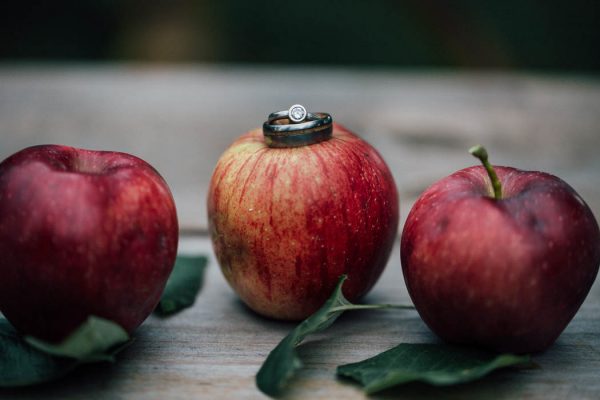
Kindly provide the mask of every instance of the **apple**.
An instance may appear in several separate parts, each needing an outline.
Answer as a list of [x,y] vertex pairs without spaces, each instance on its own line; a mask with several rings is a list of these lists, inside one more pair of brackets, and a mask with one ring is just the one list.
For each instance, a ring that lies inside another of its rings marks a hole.
[[600,262],[600,231],[591,210],[573,188],[557,177],[543,172],[524,171],[508,167],[492,167],[487,158],[487,152],[479,145],[470,150],[485,165],[463,169],[435,183],[425,191],[415,203],[407,219],[401,238],[401,259],[405,282],[416,309],[427,325],[443,340],[454,343],[479,345],[493,350],[520,353],[538,352],[548,348],[558,337],[577,312],[595,280]]
[[273,318],[287,320],[301,320],[314,312],[328,299],[342,273],[349,275],[343,293],[351,301],[358,299],[371,289],[384,269],[397,234],[398,218],[398,195],[392,175],[382,158],[373,147],[340,125],[334,123],[331,138],[322,142],[296,147],[272,148],[267,145],[261,129],[252,130],[240,137],[226,150],[217,163],[210,185],[208,197],[208,220],[214,250],[226,280],[244,302],[257,313]]
[[91,315],[113,320],[130,333],[143,322],[156,306],[174,264],[178,240],[178,225],[174,201],[167,185],[155,169],[141,159],[125,153],[86,150],[56,145],[43,145],[26,148],[0,163],[0,311],[20,332],[53,342],[61,340]]

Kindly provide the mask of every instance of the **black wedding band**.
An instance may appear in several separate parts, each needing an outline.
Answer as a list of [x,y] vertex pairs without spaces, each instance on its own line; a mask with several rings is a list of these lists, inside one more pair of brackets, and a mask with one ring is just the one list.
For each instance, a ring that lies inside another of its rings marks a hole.
[[[271,113],[263,125],[263,132],[267,145],[271,147],[295,147],[312,144],[328,140],[332,134],[332,118],[330,114],[326,113],[308,113],[301,105],[294,105],[287,110]],[[301,116],[295,120],[302,122],[294,122],[292,118],[296,116]],[[292,111],[296,112],[294,116],[289,115]]]

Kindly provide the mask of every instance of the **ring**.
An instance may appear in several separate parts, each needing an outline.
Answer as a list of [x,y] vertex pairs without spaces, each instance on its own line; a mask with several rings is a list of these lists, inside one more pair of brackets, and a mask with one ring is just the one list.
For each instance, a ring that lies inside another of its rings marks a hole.
[[294,147],[312,144],[320,142],[329,139],[332,133],[332,118],[330,114],[321,112],[315,113],[307,112],[303,105],[295,104],[287,110],[271,113],[263,125],[263,133],[267,144],[271,147]]
[[[304,121],[310,121],[320,119],[315,113],[309,113],[307,112],[303,118],[296,121],[289,116],[289,111],[287,110],[282,111],[271,113],[268,117],[267,122],[271,123],[277,120],[288,119],[292,122],[297,124]],[[318,113],[321,114],[323,113]]]

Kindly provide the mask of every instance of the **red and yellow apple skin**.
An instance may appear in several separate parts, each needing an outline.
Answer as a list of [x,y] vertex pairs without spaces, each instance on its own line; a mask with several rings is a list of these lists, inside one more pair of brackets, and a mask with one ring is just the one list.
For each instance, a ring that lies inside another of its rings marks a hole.
[[522,353],[543,351],[554,342],[578,310],[594,282],[600,262],[600,235],[598,225],[590,209],[581,198],[568,184],[556,177],[542,172],[529,172],[506,167],[494,167],[503,187],[503,198],[495,201],[486,169],[478,166],[459,171],[429,187],[417,201],[408,216],[401,239],[401,259],[405,281],[412,299],[420,315],[433,332],[447,342],[478,345],[495,350]]
[[351,302],[366,294],[374,285],[385,267],[396,236],[399,213],[398,195],[393,178],[386,164],[373,147],[338,124],[334,124],[332,138],[320,143],[292,148],[268,148],[261,129],[250,131],[235,141],[220,158],[212,177],[208,198],[208,217],[213,246],[224,276],[230,285],[250,308],[264,316],[287,320],[300,320],[315,312],[330,295],[341,275],[348,275],[343,291]]
[[0,162],[0,310],[20,332],[50,341],[60,341],[89,316],[94,315],[114,321],[130,332],[140,325],[156,306],[174,264],[178,240],[178,226],[175,205],[167,184],[151,166],[139,158],[124,153],[93,151],[55,145],[43,145],[25,149]]

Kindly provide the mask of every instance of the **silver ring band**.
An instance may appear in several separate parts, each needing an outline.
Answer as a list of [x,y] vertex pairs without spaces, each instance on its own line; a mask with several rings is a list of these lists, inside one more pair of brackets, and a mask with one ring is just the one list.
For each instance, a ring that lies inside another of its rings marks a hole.
[[[288,110],[284,110],[282,111],[274,112],[268,115],[267,122],[271,123],[277,120],[285,119],[289,119],[289,115]],[[320,118],[320,117],[315,114],[324,114],[322,113],[310,113],[309,111],[304,119],[304,121],[308,120],[309,121],[316,120]],[[296,124],[298,123],[296,122],[292,122]]]

